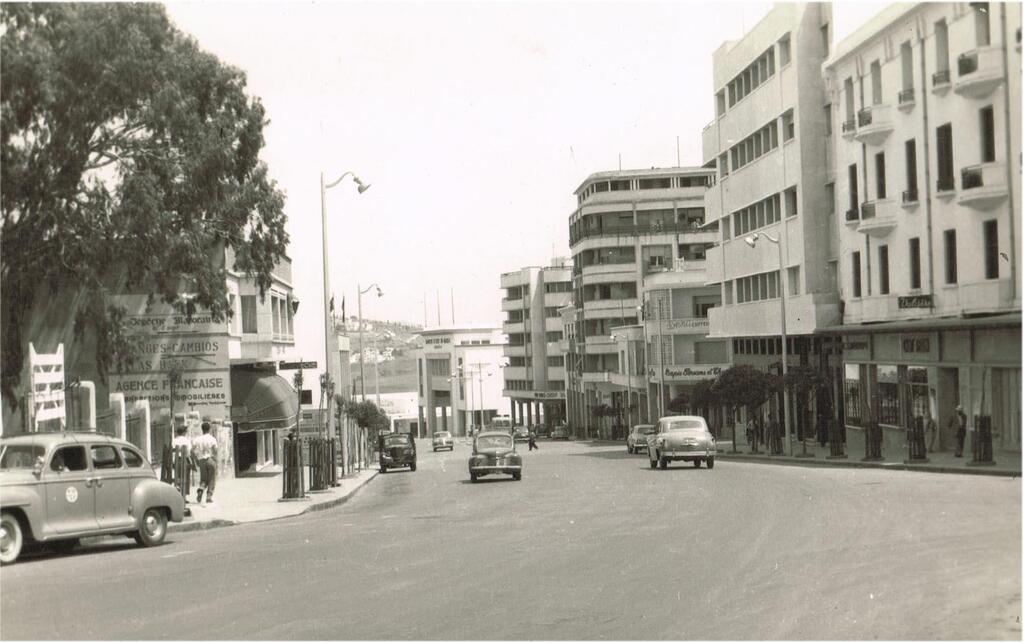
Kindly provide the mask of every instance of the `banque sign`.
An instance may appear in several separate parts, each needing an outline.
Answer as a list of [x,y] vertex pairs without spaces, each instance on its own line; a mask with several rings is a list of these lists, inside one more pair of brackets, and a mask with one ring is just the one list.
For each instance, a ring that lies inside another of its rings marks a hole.
[[[718,377],[723,371],[725,367],[722,365],[698,365],[694,366],[665,366],[663,375],[666,381],[679,382],[693,382],[708,379],[712,379]],[[652,377],[656,377],[657,373],[655,369],[651,368],[648,373]]]

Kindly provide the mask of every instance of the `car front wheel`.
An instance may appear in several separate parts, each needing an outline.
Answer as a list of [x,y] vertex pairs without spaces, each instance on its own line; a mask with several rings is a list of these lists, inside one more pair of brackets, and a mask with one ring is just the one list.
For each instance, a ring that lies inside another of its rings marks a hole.
[[410,464],[410,470],[412,471],[416,471],[417,466],[415,463],[411,463],[413,464]]
[[709,457],[707,461],[707,467],[708,469],[712,469],[714,465],[714,457]]
[[136,541],[141,545],[149,547],[160,545],[165,539],[167,531],[167,518],[163,510],[156,508],[148,508],[143,516],[140,529],[135,535]]
[[470,479],[473,483],[477,482],[477,474],[471,472],[470,475]]
[[513,473],[513,480],[518,481],[522,480],[522,476],[521,472],[515,472],[517,473]]
[[700,468],[701,464],[701,460],[700,459],[697,459],[693,460],[693,466],[696,468]]
[[24,544],[24,535],[20,524],[17,518],[11,512],[3,512],[0,516],[0,563],[5,565],[14,563],[17,559],[21,551]]
[[632,454],[634,453],[634,449],[631,447],[627,445],[627,452],[628,454]]
[[649,464],[651,469],[656,469],[657,465],[657,461],[654,459],[649,459]]
[[659,456],[658,461],[659,465],[661,469],[667,469],[668,464],[668,460],[666,458]]

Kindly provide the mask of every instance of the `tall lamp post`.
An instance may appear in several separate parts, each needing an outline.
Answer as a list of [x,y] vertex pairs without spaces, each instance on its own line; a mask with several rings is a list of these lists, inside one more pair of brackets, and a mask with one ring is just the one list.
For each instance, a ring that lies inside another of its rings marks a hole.
[[[330,310],[330,297],[328,261],[328,246],[326,200],[326,190],[337,186],[344,178],[351,176],[360,195],[371,186],[362,182],[353,172],[347,171],[336,180],[326,185],[324,175],[321,171],[320,178],[321,212],[322,218],[322,252],[324,311],[325,348],[325,362],[324,369],[329,375],[331,366],[330,351],[330,337],[334,320]],[[330,432],[331,417],[329,413],[325,421],[325,425],[329,436]]]
[[631,408],[631,397],[632,393],[631,378],[630,355],[630,340],[628,334],[624,335],[612,335],[611,338],[616,341],[622,339],[626,341],[625,352],[625,364],[627,379],[627,396],[626,400],[627,422],[627,433],[632,425]]
[[[375,283],[369,286],[365,289],[361,289],[357,283],[357,290],[358,294],[357,299],[359,320],[358,321],[358,333],[360,352],[360,391],[361,401],[365,401],[365,384],[364,367],[365,351],[363,341],[363,321],[361,309],[361,296],[372,289],[376,288],[378,298],[382,297],[383,293],[380,287]],[[379,396],[377,402],[379,403]]]
[[755,248],[759,239],[763,238],[776,245],[778,249],[779,275],[781,295],[780,302],[782,371],[783,381],[783,409],[785,442],[790,455],[793,455],[793,447],[790,440],[791,432],[791,423],[788,394],[785,388],[785,381],[788,370],[787,366],[788,356],[786,325],[786,310],[785,306],[786,296],[786,276],[784,270],[781,236],[777,239],[766,233],[760,232],[748,236],[743,239],[750,247]]

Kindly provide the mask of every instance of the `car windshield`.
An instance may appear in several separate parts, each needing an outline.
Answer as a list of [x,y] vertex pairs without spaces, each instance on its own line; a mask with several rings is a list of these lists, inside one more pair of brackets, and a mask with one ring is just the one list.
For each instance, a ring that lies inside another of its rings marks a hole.
[[385,439],[385,443],[387,447],[400,446],[407,446],[410,442],[409,437],[403,433],[398,435],[393,435],[389,436]]
[[34,468],[37,458],[43,457],[45,453],[45,447],[37,445],[30,445],[19,444],[15,445],[5,445],[0,453],[0,470],[29,469]]
[[701,420],[695,419],[683,419],[681,420],[673,420],[665,422],[665,431],[691,430],[695,430],[699,432],[703,432],[704,426]]
[[643,435],[646,434],[650,434],[655,432],[655,426],[639,426],[635,428],[635,433]]
[[445,432],[441,432],[441,433],[434,434],[436,438],[448,438],[450,437],[450,433]]
[[512,441],[509,437],[497,435],[498,436],[483,436],[477,439],[477,448],[480,449],[505,448],[511,448]]

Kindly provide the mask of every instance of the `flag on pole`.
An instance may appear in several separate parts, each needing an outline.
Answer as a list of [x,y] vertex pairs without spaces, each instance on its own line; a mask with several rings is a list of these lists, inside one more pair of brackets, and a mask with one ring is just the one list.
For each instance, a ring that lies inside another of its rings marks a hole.
[[329,311],[333,313],[335,309],[334,300],[334,296],[332,295],[330,299],[329,306]]
[[345,305],[345,297],[343,293],[343,297],[341,305],[341,314],[343,322],[346,320]]

